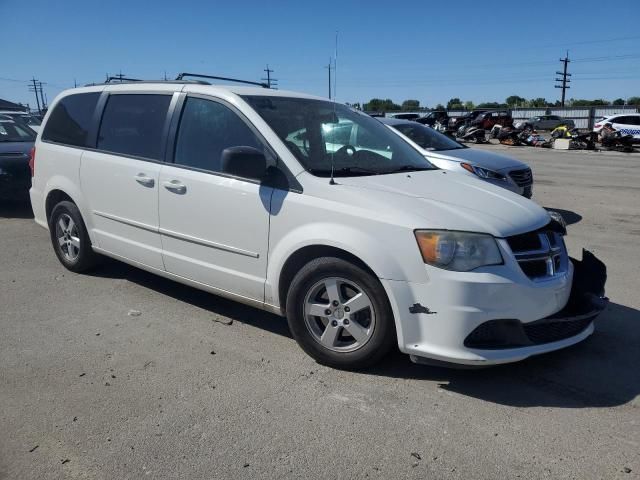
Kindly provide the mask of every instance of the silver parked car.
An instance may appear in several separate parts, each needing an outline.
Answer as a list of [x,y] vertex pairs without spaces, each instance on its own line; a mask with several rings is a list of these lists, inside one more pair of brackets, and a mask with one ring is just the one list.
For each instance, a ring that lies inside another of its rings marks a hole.
[[411,121],[382,118],[378,120],[385,124],[408,141],[416,148],[433,164],[442,169],[468,174],[498,186],[505,188],[528,198],[532,197],[533,177],[530,167],[524,163],[509,157],[487,151],[467,147],[427,126]]
[[565,118],[555,115],[544,115],[542,116],[537,116],[527,120],[523,124],[532,126],[536,130],[551,130],[561,125],[564,125],[571,129],[575,127],[575,124],[573,120]]

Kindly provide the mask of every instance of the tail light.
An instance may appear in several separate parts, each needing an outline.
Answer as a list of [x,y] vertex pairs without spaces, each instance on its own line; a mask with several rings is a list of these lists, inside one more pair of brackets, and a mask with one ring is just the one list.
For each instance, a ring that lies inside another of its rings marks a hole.
[[600,128],[602,125],[603,124],[597,123],[594,125],[594,128]]
[[35,146],[30,150],[29,167],[31,172],[31,176],[34,177],[35,175],[35,155],[36,151]]

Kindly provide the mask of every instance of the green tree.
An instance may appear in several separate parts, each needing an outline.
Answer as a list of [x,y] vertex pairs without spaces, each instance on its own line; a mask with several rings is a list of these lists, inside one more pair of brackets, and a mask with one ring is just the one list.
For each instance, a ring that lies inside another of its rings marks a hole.
[[488,109],[494,109],[503,108],[507,107],[507,104],[503,104],[496,102],[484,102],[477,105],[477,108]]
[[571,105],[574,106],[594,106],[609,105],[609,101],[602,99],[589,100],[585,99],[571,99]]
[[400,105],[395,104],[391,99],[387,99],[383,100],[382,99],[374,98],[364,105],[364,110],[369,111],[378,111],[382,112],[393,111],[397,111],[401,110]]
[[464,108],[467,110],[473,110],[475,107],[474,103],[471,101],[466,101],[464,104]]
[[448,110],[457,109],[462,109],[463,107],[462,103],[460,99],[456,97],[450,99],[447,103],[447,108]]
[[529,100],[527,103],[528,103],[530,107],[544,107],[548,106],[548,104],[545,98],[540,97]]
[[625,103],[624,99],[620,98],[616,98],[612,103],[614,105],[620,106],[625,104]]
[[513,107],[525,105],[526,99],[524,98],[516,95],[512,95],[508,97],[507,97],[505,101],[505,102],[509,107]]
[[633,105],[640,106],[640,97],[636,96],[634,96],[627,99],[627,105]]
[[437,111],[446,110],[445,106],[439,103],[433,109]]
[[420,102],[417,100],[409,99],[402,102],[401,109],[404,110],[419,110],[420,108]]

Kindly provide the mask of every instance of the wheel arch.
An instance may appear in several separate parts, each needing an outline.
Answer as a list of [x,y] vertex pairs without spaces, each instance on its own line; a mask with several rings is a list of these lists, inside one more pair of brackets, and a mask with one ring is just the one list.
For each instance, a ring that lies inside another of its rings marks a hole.
[[280,309],[284,315],[286,312],[285,301],[293,279],[298,271],[306,264],[315,259],[323,257],[333,257],[342,259],[355,265],[370,273],[377,278],[379,277],[370,266],[356,255],[344,249],[334,246],[322,244],[314,244],[302,247],[295,251],[287,258],[280,271],[277,290]]
[[50,214],[57,203],[61,201],[69,201],[75,204],[79,210],[93,244],[96,245],[96,240],[93,235],[93,228],[92,219],[85,203],[85,199],[80,188],[71,181],[65,177],[57,176],[51,179],[48,183],[45,190],[44,201],[45,220],[48,227]]
[[77,202],[63,190],[55,188],[48,192],[45,201],[45,213],[47,221],[49,223],[50,216],[55,206],[59,203],[63,201],[69,201],[77,205]]

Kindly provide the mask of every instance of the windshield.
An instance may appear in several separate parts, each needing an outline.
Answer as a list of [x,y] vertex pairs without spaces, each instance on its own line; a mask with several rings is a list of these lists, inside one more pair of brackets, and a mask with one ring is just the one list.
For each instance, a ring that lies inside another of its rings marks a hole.
[[431,128],[421,124],[402,124],[390,125],[394,128],[410,139],[425,150],[434,151],[440,151],[466,148],[466,147]]
[[436,169],[421,154],[375,119],[340,104],[319,100],[286,97],[264,96],[244,96],[244,98],[258,113],[275,132],[306,170],[317,176],[330,176],[333,168],[335,176],[374,175],[416,170],[427,170]]
[[13,122],[0,121],[0,142],[31,142],[35,140],[35,133],[27,127],[24,127]]

